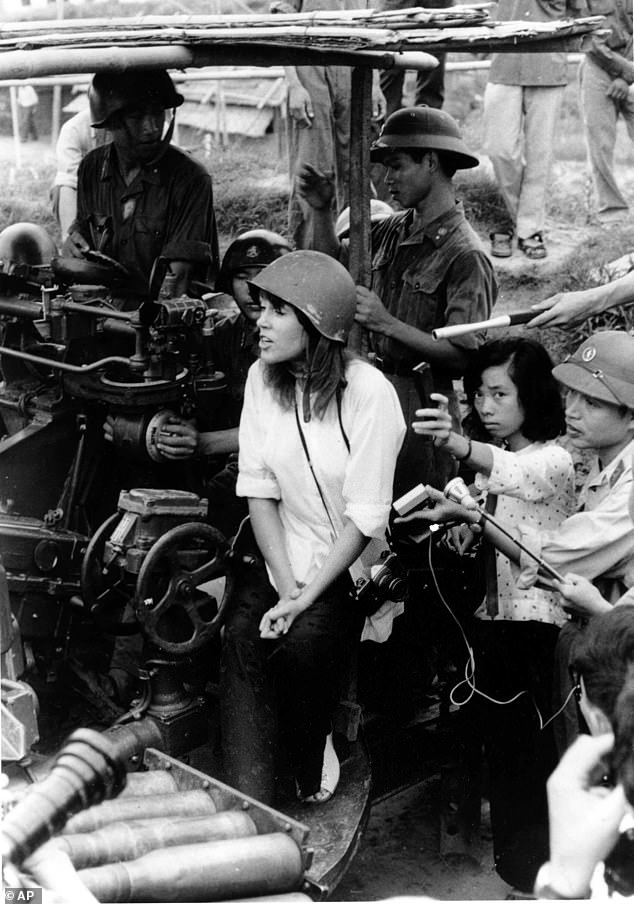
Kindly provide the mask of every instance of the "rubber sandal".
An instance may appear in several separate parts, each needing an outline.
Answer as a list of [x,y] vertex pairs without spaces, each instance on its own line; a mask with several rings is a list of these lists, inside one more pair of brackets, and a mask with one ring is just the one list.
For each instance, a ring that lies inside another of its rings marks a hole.
[[332,732],[327,737],[324,752],[320,787],[319,791],[306,796],[302,795],[298,787],[297,792],[298,799],[302,802],[309,804],[322,804],[328,802],[333,796],[338,785],[340,777],[340,764],[333,745]]
[[512,256],[513,249],[512,244],[513,234],[510,232],[494,232],[490,234],[491,248],[491,255],[497,257],[504,258]]
[[547,255],[547,250],[541,233],[538,232],[525,239],[518,238],[518,248],[530,259],[544,259]]

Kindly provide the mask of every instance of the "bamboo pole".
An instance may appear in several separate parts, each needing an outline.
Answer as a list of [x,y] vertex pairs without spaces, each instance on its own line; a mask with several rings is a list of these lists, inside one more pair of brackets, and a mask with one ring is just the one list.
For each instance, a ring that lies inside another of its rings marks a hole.
[[[352,70],[351,83],[350,162],[349,184],[350,188],[350,251],[349,266],[351,274],[356,284],[369,287],[371,282],[370,215],[371,186],[370,181],[370,162],[372,87],[372,73],[366,69],[359,67]],[[365,356],[368,352],[367,332],[355,323],[350,335],[349,342],[350,347]]]

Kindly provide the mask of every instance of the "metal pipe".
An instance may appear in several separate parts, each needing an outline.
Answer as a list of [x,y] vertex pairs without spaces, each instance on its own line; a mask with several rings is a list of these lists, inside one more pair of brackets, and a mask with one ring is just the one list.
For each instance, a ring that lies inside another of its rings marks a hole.
[[170,901],[222,901],[240,897],[288,892],[299,889],[303,874],[302,859],[299,847],[291,837],[282,833],[273,833],[249,838],[228,840],[174,847],[167,850],[149,852],[138,860],[79,871],[79,877],[99,900],[109,902],[163,900],[168,892]]
[[84,373],[89,373],[104,368],[106,365],[115,363],[130,366],[130,359],[119,356],[110,356],[86,365],[73,365],[47,358],[8,348],[4,346],[0,346],[0,357],[4,355],[12,357],[53,368],[54,369],[77,374]]
[[[506,529],[492,514],[481,508],[479,510],[484,519],[494,527],[516,547],[525,553],[537,563],[540,569],[559,582],[564,583],[564,577],[553,567],[510,533]],[[462,505],[466,508],[472,510],[479,508],[476,501],[471,495],[462,477],[455,477],[444,488],[444,495],[449,499]]]
[[229,810],[205,817],[181,819],[170,818],[111,823],[94,832],[60,836],[55,839],[55,846],[69,856],[76,869],[92,868],[111,863],[134,860],[154,850],[180,845],[248,837],[257,835],[257,828],[251,817],[245,812],[237,810]]
[[95,316],[124,321],[130,321],[136,318],[137,312],[133,311],[126,312],[113,309],[90,305],[81,304],[76,302],[62,300],[56,304],[57,309],[69,312],[73,312],[85,314],[90,314]]
[[18,316],[25,319],[36,320],[42,318],[43,314],[43,307],[41,302],[31,301],[26,299],[10,298],[0,298],[0,316]]
[[212,798],[202,789],[182,791],[148,797],[130,797],[105,802],[98,806],[87,809],[73,817],[65,826],[64,834],[72,834],[94,831],[110,823],[143,819],[210,815],[216,813],[216,806]]

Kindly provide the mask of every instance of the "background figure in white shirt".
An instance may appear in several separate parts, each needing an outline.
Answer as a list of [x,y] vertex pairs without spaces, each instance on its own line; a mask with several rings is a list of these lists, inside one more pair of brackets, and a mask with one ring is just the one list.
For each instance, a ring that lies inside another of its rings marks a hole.
[[342,265],[322,252],[295,251],[278,258],[251,280],[250,287],[263,308],[258,321],[260,358],[249,371],[240,426],[237,495],[247,497],[258,562],[240,573],[225,624],[221,669],[221,724],[226,777],[231,785],[263,802],[272,803],[282,768],[295,780],[298,798],[310,803],[324,803],[334,794],[340,769],[331,740],[331,721],[338,698],[342,673],[361,631],[362,616],[350,596],[354,581],[364,573],[359,557],[370,552],[371,539],[382,540],[388,520],[395,463],[406,430],[396,392],[379,371],[347,354],[344,346],[354,319],[356,296],[353,280]]
[[56,174],[51,193],[53,211],[60,225],[63,242],[68,234],[68,229],[76,217],[77,209],[77,176],[79,164],[88,152],[109,140],[108,130],[94,129],[91,125],[91,112],[87,109],[79,112],[61,126],[56,146]]
[[[566,619],[555,592],[519,583],[520,568],[485,543],[482,551],[486,581],[486,600],[474,600],[475,618],[472,628],[475,692],[465,707],[465,735],[471,739],[480,733],[489,770],[489,788],[495,867],[501,878],[522,891],[531,893],[537,870],[548,852],[546,782],[557,761],[553,729],[541,727],[551,714],[554,655],[559,629]],[[431,394],[442,406],[438,409],[419,409],[415,431],[432,437],[457,459],[476,471],[475,487],[486,496],[486,509],[492,511],[492,497],[496,497],[495,517],[511,530],[529,525],[537,531],[554,530],[574,509],[574,471],[570,454],[555,441],[565,430],[563,405],[547,351],[537,342],[525,338],[509,338],[483,344],[465,373],[464,386],[472,409],[471,440],[453,431],[444,395]],[[464,552],[473,540],[473,530],[465,526],[455,541],[457,552]],[[417,515],[438,521],[436,509]],[[459,700],[469,697],[469,687],[464,685]],[[479,442],[476,437],[487,437],[491,442]]]
[[38,141],[38,133],[35,118],[35,113],[39,100],[36,90],[31,84],[23,84],[18,89],[17,96],[19,119],[19,126],[20,142],[26,142],[30,140]]

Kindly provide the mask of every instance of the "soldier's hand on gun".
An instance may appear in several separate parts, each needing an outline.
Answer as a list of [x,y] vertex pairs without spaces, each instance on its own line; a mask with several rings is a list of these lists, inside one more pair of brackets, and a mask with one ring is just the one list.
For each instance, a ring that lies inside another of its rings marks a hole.
[[296,176],[296,187],[301,197],[314,209],[330,209],[335,192],[334,173],[330,171],[326,172],[319,171],[309,164],[304,164],[298,168]]
[[587,290],[564,293],[558,293],[538,303],[531,305],[531,310],[535,312],[535,317],[528,322],[528,327],[562,327],[568,325],[577,325],[589,316],[597,311],[598,298],[596,288]]
[[288,101],[288,106],[290,115],[299,128],[311,128],[314,117],[312,101],[309,92],[302,85],[298,84],[289,88]]
[[448,410],[449,402],[448,398],[440,393],[431,393],[430,398],[438,403],[438,407],[416,409],[416,417],[422,419],[412,422],[412,428],[416,434],[432,437],[435,446],[443,446],[447,444],[453,429],[453,422]]
[[83,258],[85,253],[90,250],[90,245],[82,235],[77,231],[70,231],[64,242],[62,248],[62,256],[77,258]]
[[170,416],[159,433],[156,445],[158,450],[164,458],[171,460],[183,460],[191,457],[197,452],[199,441],[199,434],[193,421]]
[[298,601],[302,593],[302,588],[297,588],[289,593],[286,597],[281,598],[278,603],[264,614],[259,625],[260,635],[263,639],[277,639],[287,633],[294,620],[306,607]]
[[562,594],[567,607],[589,616],[610,610],[612,606],[601,594],[597,588],[586,578],[574,573],[569,572],[564,575],[565,582],[553,581],[553,586]]

